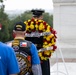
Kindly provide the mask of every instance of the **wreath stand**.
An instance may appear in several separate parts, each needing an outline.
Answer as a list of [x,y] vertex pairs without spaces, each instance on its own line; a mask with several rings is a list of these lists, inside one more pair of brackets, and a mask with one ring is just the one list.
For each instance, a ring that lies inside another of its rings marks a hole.
[[[53,73],[57,73],[54,75],[61,75],[58,73],[60,73],[64,75],[69,75],[66,65],[64,59],[60,46],[58,39],[57,38],[57,43],[58,49],[62,59],[63,64],[65,68],[66,73],[62,72],[58,70],[59,66],[58,65],[58,55],[56,50],[56,57],[57,69],[56,71],[52,71],[51,74]],[[51,58],[50,60],[50,67],[51,65]],[[51,72],[51,69],[50,70]]]

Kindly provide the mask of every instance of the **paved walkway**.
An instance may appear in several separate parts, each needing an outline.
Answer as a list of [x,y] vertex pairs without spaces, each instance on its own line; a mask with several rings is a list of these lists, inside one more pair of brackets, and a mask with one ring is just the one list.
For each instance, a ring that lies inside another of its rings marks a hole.
[[63,62],[62,58],[58,58],[58,60],[54,58],[51,58],[50,61],[50,67],[51,67],[50,71],[51,75],[76,75],[76,58],[65,58]]
[[50,63],[51,69],[50,73],[51,71],[51,75],[76,75],[76,44],[72,43],[60,43],[56,45],[58,45],[58,46],[57,50],[53,53],[51,58],[50,59]]
[[55,63],[51,68],[50,73],[51,71],[51,75],[76,75],[76,63],[72,62],[74,63],[68,62],[66,62],[64,66],[64,63],[58,62],[60,63]]

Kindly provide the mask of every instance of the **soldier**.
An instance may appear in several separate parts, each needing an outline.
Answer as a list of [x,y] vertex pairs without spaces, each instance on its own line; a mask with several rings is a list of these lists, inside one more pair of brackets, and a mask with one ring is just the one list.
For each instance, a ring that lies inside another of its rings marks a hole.
[[[42,75],[50,75],[50,64],[49,59],[45,60],[41,60],[41,65],[42,71]],[[43,38],[42,36],[40,37],[29,37],[31,38],[26,37],[25,39],[32,41],[33,43],[37,45],[37,49],[40,49],[42,47],[43,41],[42,42]],[[39,10],[35,9],[37,10],[32,10],[30,11],[34,14],[33,15],[32,19],[42,20],[43,18],[43,16],[44,10]]]
[[[50,64],[49,59],[45,60],[41,60],[42,73],[42,75],[50,75]],[[40,20],[44,19],[43,18],[43,16],[44,10],[39,10],[35,9],[37,10],[31,10],[31,11],[33,14],[33,18]]]

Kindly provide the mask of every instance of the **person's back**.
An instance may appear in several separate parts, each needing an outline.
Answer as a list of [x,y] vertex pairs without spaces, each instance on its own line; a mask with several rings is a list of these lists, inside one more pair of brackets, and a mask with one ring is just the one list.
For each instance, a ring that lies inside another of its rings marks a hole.
[[[20,59],[20,61],[18,61],[19,62],[19,66],[20,66],[20,73],[21,73],[21,75],[27,75],[25,74],[26,72],[25,72],[26,67],[29,67],[26,65],[27,64],[25,60],[26,59],[26,54],[31,56],[31,69],[32,69],[33,75],[42,75],[42,72],[41,72],[40,60],[38,54],[36,46],[32,42],[28,41],[25,40],[25,33],[26,33],[25,27],[26,28],[26,25],[23,22],[19,22],[15,24],[15,26],[14,26],[14,32],[16,36],[15,36],[14,41],[12,42],[12,46],[16,53],[16,56],[18,54],[18,56],[23,56],[23,58],[22,57],[18,57]],[[24,71],[25,73],[21,72]],[[22,68],[24,69],[22,70]],[[24,64],[24,65],[23,65]],[[27,74],[28,75],[28,74]]]
[[11,47],[7,46],[1,42],[0,43],[0,75],[16,75],[19,71],[18,64],[15,56],[14,51]]

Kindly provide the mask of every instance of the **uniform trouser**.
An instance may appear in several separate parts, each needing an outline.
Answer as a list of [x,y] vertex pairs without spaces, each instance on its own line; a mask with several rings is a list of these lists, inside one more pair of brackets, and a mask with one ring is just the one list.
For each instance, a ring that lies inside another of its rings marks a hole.
[[41,65],[42,71],[42,75],[50,75],[50,64],[49,59],[47,60],[42,60]]

